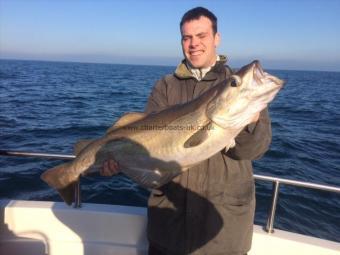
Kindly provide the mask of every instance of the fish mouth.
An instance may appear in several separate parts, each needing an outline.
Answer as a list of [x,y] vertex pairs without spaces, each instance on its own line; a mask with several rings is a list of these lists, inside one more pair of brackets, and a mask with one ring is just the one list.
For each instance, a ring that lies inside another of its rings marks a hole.
[[256,60],[251,63],[253,71],[253,77],[257,84],[259,85],[265,83],[269,82],[268,81],[279,87],[282,87],[284,83],[284,81],[276,77],[265,72],[262,67],[260,63],[260,61]]
[[264,79],[265,75],[264,71],[259,61],[257,60],[256,60],[251,63],[253,71],[253,76],[257,84],[261,84],[263,79]]

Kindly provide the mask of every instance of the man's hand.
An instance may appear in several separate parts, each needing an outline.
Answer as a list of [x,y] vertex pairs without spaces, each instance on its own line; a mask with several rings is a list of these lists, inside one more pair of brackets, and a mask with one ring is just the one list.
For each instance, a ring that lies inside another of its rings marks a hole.
[[111,176],[115,175],[119,173],[119,167],[117,162],[113,160],[109,160],[105,161],[101,170],[100,171],[100,175],[105,176]]

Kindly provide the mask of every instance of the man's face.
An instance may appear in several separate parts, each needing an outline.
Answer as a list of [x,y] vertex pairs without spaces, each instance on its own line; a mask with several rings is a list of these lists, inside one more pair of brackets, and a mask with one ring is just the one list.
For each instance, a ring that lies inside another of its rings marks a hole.
[[206,17],[202,16],[198,19],[192,20],[184,23],[181,28],[182,38],[182,47],[183,53],[185,57],[190,63],[194,68],[205,68],[213,65],[216,60],[216,48],[218,45],[220,40],[220,36],[217,32],[214,36],[214,34],[211,21]]

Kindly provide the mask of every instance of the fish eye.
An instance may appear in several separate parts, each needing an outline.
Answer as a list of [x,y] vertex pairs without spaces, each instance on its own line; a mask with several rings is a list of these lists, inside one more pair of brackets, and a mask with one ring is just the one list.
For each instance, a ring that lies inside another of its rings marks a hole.
[[241,79],[240,77],[236,75],[232,75],[230,78],[230,86],[233,87],[239,87],[237,86],[241,85]]

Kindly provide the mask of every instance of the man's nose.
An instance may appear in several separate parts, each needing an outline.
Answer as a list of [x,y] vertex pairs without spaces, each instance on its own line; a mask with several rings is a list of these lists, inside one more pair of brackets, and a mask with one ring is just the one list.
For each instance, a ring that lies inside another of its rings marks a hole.
[[190,43],[190,47],[194,48],[195,47],[199,44],[199,38],[195,37],[192,37]]

